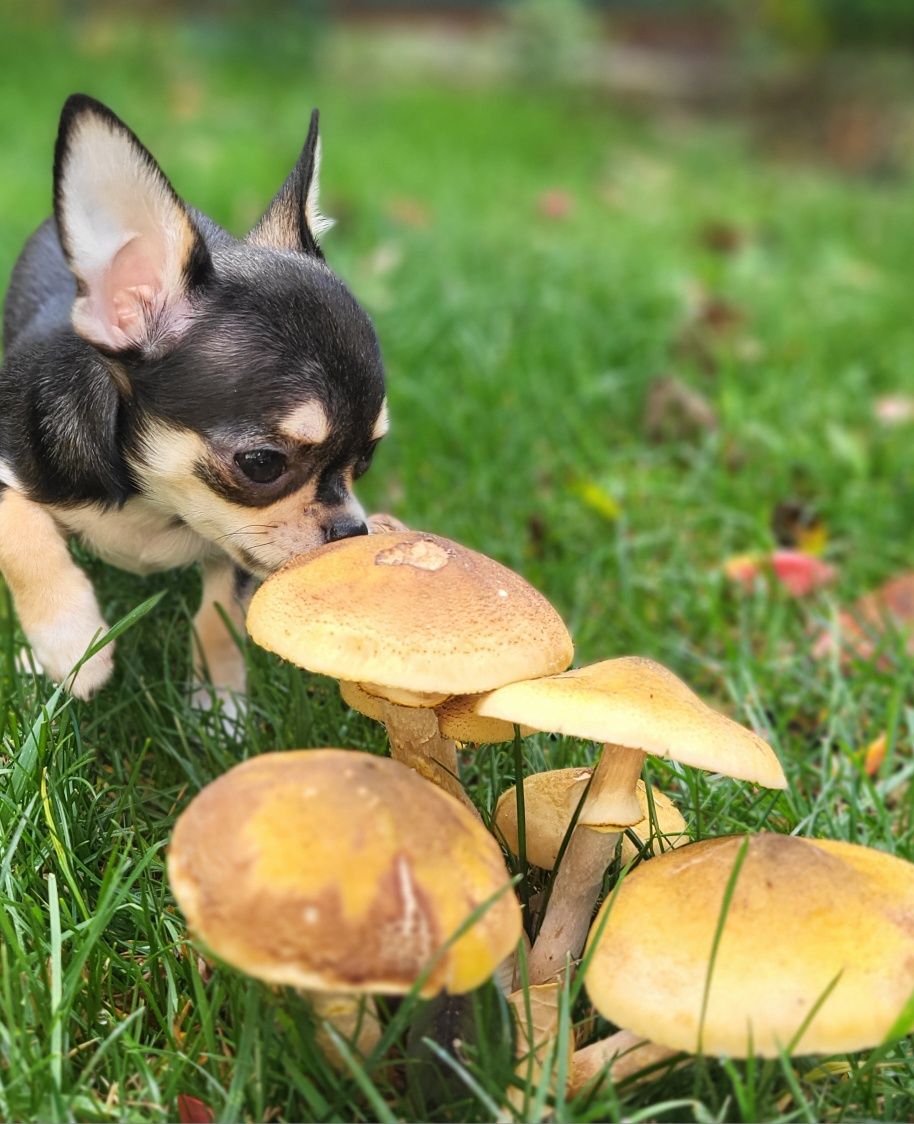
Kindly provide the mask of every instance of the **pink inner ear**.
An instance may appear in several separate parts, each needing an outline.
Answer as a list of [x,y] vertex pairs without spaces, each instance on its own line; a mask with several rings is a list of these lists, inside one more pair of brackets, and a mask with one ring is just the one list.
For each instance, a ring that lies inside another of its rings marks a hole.
[[137,234],[119,250],[105,273],[103,284],[105,318],[110,326],[133,339],[142,334],[146,308],[163,303],[162,263],[149,239]]

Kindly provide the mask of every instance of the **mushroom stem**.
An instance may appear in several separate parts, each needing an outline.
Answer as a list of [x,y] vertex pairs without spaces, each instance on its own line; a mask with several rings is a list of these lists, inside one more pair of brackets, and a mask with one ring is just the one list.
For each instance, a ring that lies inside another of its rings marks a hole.
[[347,1067],[335,1044],[323,1025],[328,1022],[363,1058],[370,1054],[381,1038],[381,1029],[374,1000],[370,996],[332,992],[310,992],[305,992],[319,1021],[315,1034],[316,1043],[330,1065],[338,1071],[346,1071]]
[[548,905],[530,955],[528,967],[531,983],[541,984],[562,973],[568,956],[576,960],[583,948],[606,868],[612,859],[621,828],[639,822],[643,815],[635,793],[645,754],[641,751],[606,744],[593,774],[587,797],[561,862],[555,873]]
[[[543,985],[532,985],[507,995],[507,1002],[514,1012],[516,1036],[515,1041],[515,1074],[520,1079],[521,1087],[512,1086],[508,1091],[509,1102],[519,1113],[523,1113],[529,1089],[537,1089],[541,1081],[543,1068],[553,1043],[557,1047],[559,1032],[561,986],[556,980]],[[568,1044],[567,1072],[571,1073],[573,1037],[569,1029]]]
[[392,757],[413,770],[457,799],[478,816],[477,810],[466,794],[460,782],[455,741],[441,737],[436,714],[432,709],[402,706],[385,700],[383,704],[384,721],[389,737]]
[[[573,1096],[595,1079],[607,1080],[615,1084],[628,1079],[676,1056],[676,1051],[649,1041],[628,1030],[620,1030],[614,1034],[576,1051],[573,1055],[569,1080],[568,1093]],[[649,1079],[653,1075],[647,1074],[643,1079]]]

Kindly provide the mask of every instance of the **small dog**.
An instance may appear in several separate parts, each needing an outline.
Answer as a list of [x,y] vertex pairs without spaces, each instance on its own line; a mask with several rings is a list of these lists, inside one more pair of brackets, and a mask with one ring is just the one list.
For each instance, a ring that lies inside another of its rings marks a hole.
[[[76,94],[63,107],[54,160],[54,215],[31,236],[14,268],[4,312],[5,363],[0,371],[0,572],[10,589],[22,628],[44,672],[84,699],[104,685],[112,670],[111,646],[91,657],[73,677],[71,669],[105,626],[92,586],[67,549],[74,535],[108,563],[139,574],[202,562],[204,599],[195,620],[195,672],[209,680],[227,706],[245,687],[244,661],[218,608],[243,632],[243,595],[254,577],[264,577],[292,557],[332,540],[368,532],[365,515],[352,490],[388,427],[383,368],[376,334],[366,313],[325,262],[317,239],[328,224],[318,209],[319,134],[316,110],[299,160],[263,216],[242,241],[181,200],[152,156],[127,126],[101,103]],[[202,706],[214,697],[206,688],[196,695]]]

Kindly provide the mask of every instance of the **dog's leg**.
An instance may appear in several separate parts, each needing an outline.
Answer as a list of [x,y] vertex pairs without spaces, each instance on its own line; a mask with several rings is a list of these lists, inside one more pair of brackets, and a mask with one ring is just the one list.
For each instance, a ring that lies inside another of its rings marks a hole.
[[245,635],[245,597],[247,593],[247,577],[226,557],[204,563],[202,604],[194,619],[194,680],[198,686],[193,696],[193,705],[201,709],[211,708],[215,699],[220,702],[223,716],[231,722],[236,719],[243,704],[246,685],[246,672],[244,656],[223,617],[223,613],[239,636]]
[[95,693],[110,677],[113,667],[113,644],[109,644],[85,663],[71,682],[67,680],[74,666],[97,636],[106,629],[91,583],[70,555],[64,535],[52,517],[43,506],[27,499],[12,488],[0,489],[0,571],[11,592],[20,624],[42,670],[56,682],[65,683],[72,694],[84,699]]

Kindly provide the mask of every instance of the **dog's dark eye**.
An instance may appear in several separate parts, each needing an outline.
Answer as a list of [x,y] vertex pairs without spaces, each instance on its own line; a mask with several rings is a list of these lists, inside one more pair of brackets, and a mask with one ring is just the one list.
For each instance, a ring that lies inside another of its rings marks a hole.
[[372,442],[367,448],[354,466],[353,475],[356,480],[366,473],[372,462],[373,456],[379,439]]
[[283,454],[273,449],[263,448],[235,454],[235,462],[242,472],[253,482],[261,484],[271,483],[277,480],[286,470],[286,459]]

